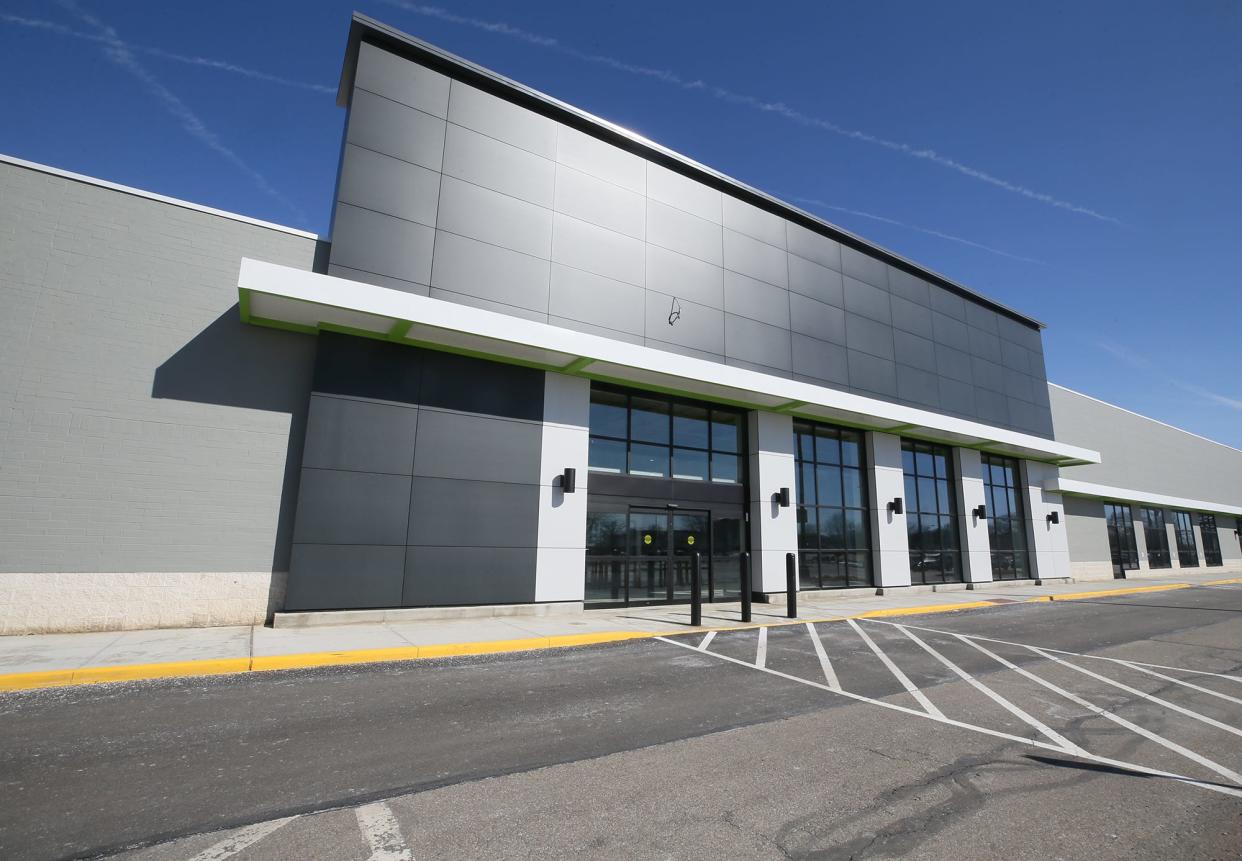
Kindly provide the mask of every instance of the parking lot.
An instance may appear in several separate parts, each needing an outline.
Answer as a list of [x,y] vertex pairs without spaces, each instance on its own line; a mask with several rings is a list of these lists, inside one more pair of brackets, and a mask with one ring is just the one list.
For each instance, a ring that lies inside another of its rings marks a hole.
[[919,617],[794,623],[541,653],[31,692],[1,698],[0,856],[25,858],[116,856],[137,859],[592,857],[627,858],[809,857],[1230,858],[1242,833],[1242,587],[1218,586],[1063,603],[1027,603]]

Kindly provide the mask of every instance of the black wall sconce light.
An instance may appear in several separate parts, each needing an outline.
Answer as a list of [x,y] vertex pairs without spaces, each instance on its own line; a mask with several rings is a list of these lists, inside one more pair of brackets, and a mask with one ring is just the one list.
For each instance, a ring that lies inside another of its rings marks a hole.
[[980,520],[986,519],[987,513],[985,504],[980,504],[973,509],[973,515]]
[[1051,524],[1059,524],[1059,511],[1054,510],[1047,515],[1047,521]]
[[897,514],[904,514],[904,506],[902,498],[899,497],[894,499],[887,504],[887,508],[890,513]]
[[774,496],[774,498],[780,508],[786,508],[790,507],[790,489],[787,487],[782,487]]
[[566,468],[560,478],[560,484],[562,492],[566,494],[574,493],[576,489],[576,468]]

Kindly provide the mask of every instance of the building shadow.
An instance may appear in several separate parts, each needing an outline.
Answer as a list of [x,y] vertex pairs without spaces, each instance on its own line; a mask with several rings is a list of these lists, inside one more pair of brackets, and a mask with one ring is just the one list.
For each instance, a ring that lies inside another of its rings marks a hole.
[[314,336],[243,324],[236,304],[223,313],[155,370],[151,396],[157,398],[284,413],[290,418],[276,536],[271,565],[273,572],[288,572],[307,414],[317,342]]

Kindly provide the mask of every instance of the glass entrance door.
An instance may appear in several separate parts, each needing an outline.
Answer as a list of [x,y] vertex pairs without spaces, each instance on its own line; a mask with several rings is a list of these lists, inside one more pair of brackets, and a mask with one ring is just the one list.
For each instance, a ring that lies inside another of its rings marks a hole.
[[624,511],[588,512],[588,546],[585,596],[588,606],[678,603],[691,601],[694,555],[699,553],[703,600],[736,600],[740,594],[740,556],[744,541],[744,518],[741,511],[632,507]]
[[694,554],[701,553],[701,574],[705,582],[710,558],[709,512],[674,509],[659,510],[632,508],[629,513],[630,580],[628,603],[688,602],[691,597]]

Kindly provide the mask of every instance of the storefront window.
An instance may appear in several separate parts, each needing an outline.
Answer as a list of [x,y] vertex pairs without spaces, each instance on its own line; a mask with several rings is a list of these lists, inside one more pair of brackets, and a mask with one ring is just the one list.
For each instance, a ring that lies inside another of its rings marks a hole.
[[794,433],[798,515],[800,588],[805,589],[839,588],[872,585],[869,534],[869,504],[862,458],[862,434],[856,431],[807,422],[794,422]]

